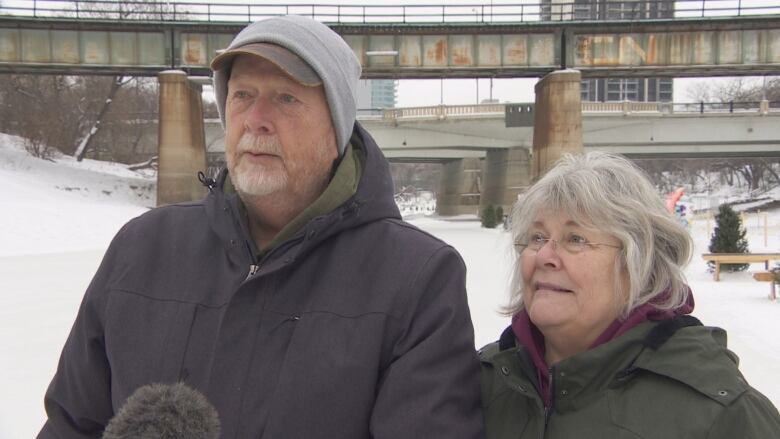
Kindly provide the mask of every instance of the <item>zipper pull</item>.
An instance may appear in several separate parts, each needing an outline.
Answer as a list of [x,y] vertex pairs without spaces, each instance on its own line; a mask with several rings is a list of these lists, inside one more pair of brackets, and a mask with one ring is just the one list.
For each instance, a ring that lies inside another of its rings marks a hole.
[[251,278],[252,276],[256,274],[260,267],[261,266],[257,265],[251,264],[253,265],[250,265],[248,274],[247,275],[244,282],[245,282]]

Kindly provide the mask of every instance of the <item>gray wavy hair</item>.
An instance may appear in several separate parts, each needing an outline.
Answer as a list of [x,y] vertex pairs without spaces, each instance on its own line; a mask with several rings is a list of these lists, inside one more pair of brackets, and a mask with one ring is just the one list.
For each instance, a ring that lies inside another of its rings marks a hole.
[[[689,293],[683,271],[691,256],[693,243],[688,233],[666,209],[663,201],[643,171],[621,156],[599,152],[590,152],[584,154],[566,155],[556,163],[554,167],[520,197],[513,208],[511,216],[511,230],[513,242],[527,241],[529,228],[540,214],[564,212],[583,227],[605,232],[619,239],[623,243],[615,264],[615,279],[619,279],[623,269],[628,275],[628,291],[623,291],[619,281],[615,287],[615,303],[620,305],[618,316],[625,319],[635,308],[651,301],[658,309],[673,309],[685,304]],[[505,314],[513,315],[523,309],[523,284],[519,251],[516,255],[511,284],[510,303],[504,308]]]

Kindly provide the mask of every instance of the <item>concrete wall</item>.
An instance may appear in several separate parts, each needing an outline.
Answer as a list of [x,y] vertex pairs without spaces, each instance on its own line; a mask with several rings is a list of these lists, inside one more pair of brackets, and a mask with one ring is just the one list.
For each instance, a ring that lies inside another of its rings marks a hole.
[[157,202],[158,206],[186,201],[199,200],[204,196],[206,190],[198,180],[197,175],[198,171],[206,171],[206,154],[201,92],[201,86],[188,81],[186,74],[181,71],[166,71],[158,75],[159,87],[159,156]]
[[482,191],[480,199],[480,213],[489,205],[501,206],[505,214],[509,214],[519,194],[529,186],[531,181],[531,174],[530,151],[525,148],[513,148],[504,150],[488,150],[484,165],[484,171],[482,175]]
[[437,194],[437,214],[444,216],[449,216],[465,214],[477,214],[479,208],[481,171],[482,165],[479,159],[470,158],[450,161],[443,165],[440,189]]

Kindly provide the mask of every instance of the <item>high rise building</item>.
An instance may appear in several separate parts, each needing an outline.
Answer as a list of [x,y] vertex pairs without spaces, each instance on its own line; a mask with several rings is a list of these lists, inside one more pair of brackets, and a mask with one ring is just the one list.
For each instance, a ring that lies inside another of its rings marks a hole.
[[371,100],[373,108],[394,108],[397,103],[397,80],[371,80]]
[[[644,0],[542,0],[541,20],[615,20],[638,19],[670,18],[674,16],[674,0],[655,0],[651,2]],[[673,101],[673,80],[669,78],[599,78],[583,80],[581,86],[581,100],[586,101],[635,101],[664,102]]]
[[357,89],[357,102],[358,114],[367,115],[371,114],[382,108],[394,108],[397,103],[397,86],[398,84],[396,80],[360,80]]

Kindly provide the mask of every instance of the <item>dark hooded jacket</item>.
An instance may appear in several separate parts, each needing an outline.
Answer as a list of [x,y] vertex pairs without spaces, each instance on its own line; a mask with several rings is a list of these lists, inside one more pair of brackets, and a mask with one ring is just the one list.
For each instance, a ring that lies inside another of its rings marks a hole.
[[699,439],[749,439],[780,438],[780,415],[769,400],[748,384],[737,368],[737,357],[726,349],[726,334],[722,329],[703,326],[692,316],[680,316],[662,321],[644,321],[611,341],[560,361],[548,370],[551,402],[546,407],[542,397],[538,371],[528,347],[518,342],[510,326],[498,341],[481,349],[483,406],[487,439],[545,439],[571,438],[594,439],[663,439],[676,438]]
[[371,137],[356,123],[355,133],[365,146],[363,172],[355,194],[332,212],[314,218],[255,262],[235,197],[222,192],[225,173],[203,201],[157,208],[129,222],[118,232],[86,293],[45,400],[48,419],[38,438],[99,438],[104,427],[135,389],[146,384],[182,381],[203,392],[219,413],[223,438],[478,438],[483,434],[479,402],[479,370],[465,290],[465,267],[455,249],[401,220],[393,199],[393,187],[387,163]]

